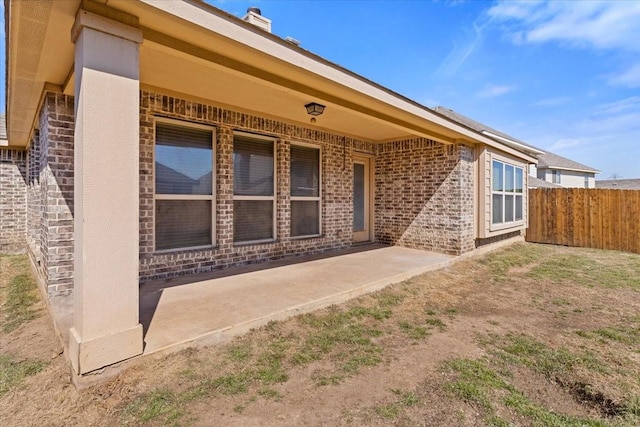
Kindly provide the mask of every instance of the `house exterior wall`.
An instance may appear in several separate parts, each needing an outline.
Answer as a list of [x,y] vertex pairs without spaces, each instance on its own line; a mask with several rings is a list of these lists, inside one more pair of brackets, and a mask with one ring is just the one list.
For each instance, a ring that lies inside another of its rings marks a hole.
[[26,183],[27,163],[27,152],[20,150],[0,148],[0,253],[19,253],[25,251],[26,221],[26,197],[27,187]]
[[47,92],[44,97],[39,118],[39,129],[35,132],[28,150],[27,207],[26,211],[28,247],[37,270],[47,287],[46,291],[51,295],[70,293],[73,286],[73,133],[74,125],[74,102],[73,97],[57,93]]
[[[495,241],[498,235],[507,238],[523,233],[527,226],[528,210],[528,167],[527,163],[510,155],[486,146],[479,148],[478,162],[479,172],[479,187],[478,222],[478,236],[477,247]],[[523,220],[513,224],[496,226],[492,224],[492,163],[493,159],[506,163],[523,168]]]
[[[561,169],[557,169],[560,170],[560,181],[559,185],[566,188],[595,188],[595,174],[587,172],[580,172]],[[552,169],[546,168],[538,168],[537,173],[537,177],[548,182],[553,182]],[[585,177],[588,181],[588,187],[585,183]]]
[[[140,98],[139,190],[140,194],[139,243],[139,282],[173,277],[347,247],[352,244],[353,198],[353,173],[352,162],[354,154],[365,154],[374,157],[374,235],[377,242],[452,254],[461,254],[475,249],[474,186],[474,149],[463,144],[447,145],[420,138],[377,145],[373,143],[218,107],[205,101],[184,99],[154,90],[141,90]],[[73,97],[54,93],[46,93],[38,126],[26,158],[26,234],[29,249],[50,295],[71,293],[73,285]],[[216,242],[212,248],[157,252],[154,247],[154,153],[156,116],[215,127]],[[233,131],[250,132],[276,138],[276,240],[268,243],[236,245],[233,240]],[[321,148],[322,193],[321,204],[322,234],[317,237],[299,239],[290,237],[290,146],[298,142],[315,145]]]
[[386,143],[378,146],[375,165],[375,232],[376,240],[383,243],[458,255],[474,249],[474,149],[464,145],[447,145],[424,139],[413,139],[406,141]]
[[[140,278],[142,283],[151,280],[201,272],[298,255],[319,253],[327,250],[343,248],[352,245],[352,186],[353,176],[351,163],[354,152],[375,153],[375,144],[317,130],[217,107],[213,104],[188,100],[144,89],[141,93],[140,160]],[[216,242],[213,248],[164,252],[155,252],[153,240],[154,218],[154,180],[153,173],[154,139],[154,116],[214,126],[216,130],[215,154],[216,158]],[[233,131],[245,131],[276,138],[276,238],[274,242],[237,245],[233,241]],[[296,142],[308,143],[321,147],[322,197],[321,204],[322,236],[300,239],[290,239],[290,181],[289,169],[290,145]]]

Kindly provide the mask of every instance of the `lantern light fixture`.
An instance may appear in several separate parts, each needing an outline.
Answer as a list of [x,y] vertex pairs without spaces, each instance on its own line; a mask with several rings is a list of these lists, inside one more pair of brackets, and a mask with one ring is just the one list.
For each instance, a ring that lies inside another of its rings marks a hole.
[[305,107],[309,115],[316,116],[323,114],[325,107],[326,106],[313,102],[312,103],[306,104]]

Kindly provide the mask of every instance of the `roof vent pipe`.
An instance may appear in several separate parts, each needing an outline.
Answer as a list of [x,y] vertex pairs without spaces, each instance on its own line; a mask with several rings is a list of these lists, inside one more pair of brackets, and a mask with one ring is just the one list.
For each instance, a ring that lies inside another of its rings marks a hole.
[[259,28],[268,32],[271,33],[271,20],[262,16],[261,11],[258,7],[248,7],[246,15],[242,19],[244,21],[254,25]]

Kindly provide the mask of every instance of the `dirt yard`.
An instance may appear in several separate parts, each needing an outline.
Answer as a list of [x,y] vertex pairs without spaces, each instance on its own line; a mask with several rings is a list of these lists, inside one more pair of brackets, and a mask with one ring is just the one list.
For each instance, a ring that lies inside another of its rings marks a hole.
[[222,346],[188,350],[159,359],[142,361],[109,383],[78,392],[69,383],[68,370],[45,309],[38,297],[24,257],[0,256],[1,327],[0,382],[0,424],[13,426],[124,425],[267,425],[584,426],[640,426],[640,256],[617,252],[526,244],[518,244],[481,258],[465,260],[450,268],[425,275],[329,309],[270,324]]

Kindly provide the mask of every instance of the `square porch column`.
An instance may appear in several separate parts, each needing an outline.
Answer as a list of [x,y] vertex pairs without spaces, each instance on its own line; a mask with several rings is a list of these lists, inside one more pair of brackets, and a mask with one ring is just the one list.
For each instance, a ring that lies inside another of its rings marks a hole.
[[75,374],[84,374],[141,354],[143,349],[143,333],[139,318],[138,260],[139,254],[139,46],[143,39],[141,30],[125,24],[79,9],[72,32],[72,39],[75,44],[74,221],[75,255],[74,276],[74,322],[70,331],[69,354]]

